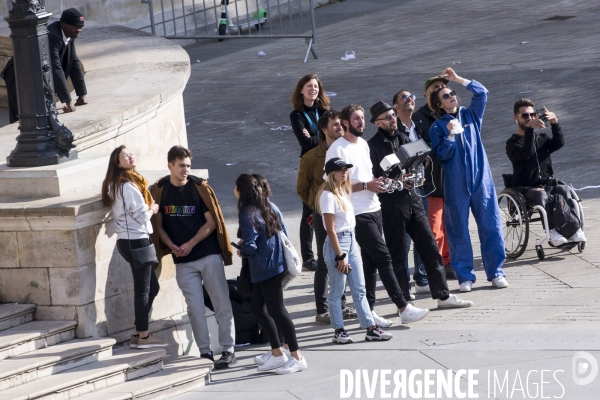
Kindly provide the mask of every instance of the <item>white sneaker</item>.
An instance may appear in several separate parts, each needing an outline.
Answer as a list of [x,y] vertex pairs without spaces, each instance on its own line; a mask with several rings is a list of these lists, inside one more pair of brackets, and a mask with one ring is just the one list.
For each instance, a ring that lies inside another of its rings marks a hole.
[[307,362],[303,356],[301,360],[297,360],[292,356],[285,364],[276,370],[276,374],[289,374],[302,371],[307,368]]
[[263,365],[266,361],[271,355],[271,351],[267,351],[266,353],[254,357],[254,363],[260,366]]
[[448,299],[444,300],[439,299],[437,300],[438,304],[438,308],[464,308],[473,306],[473,302],[461,299],[458,297],[452,294],[450,294]]
[[569,237],[569,242],[587,242],[587,240],[581,228],[570,238]]
[[[267,359],[272,355],[271,351],[267,351],[267,352],[261,355],[255,356],[254,359],[255,364],[259,365],[259,366],[264,364]],[[284,347],[283,350],[284,354],[289,358],[291,357],[291,353],[290,353],[289,349]]]
[[372,312],[372,316],[375,324],[378,325],[383,328],[387,328],[389,327],[393,324],[392,321],[385,319],[377,315],[374,310]]
[[282,356],[275,356],[271,354],[265,361],[264,364],[260,365],[257,369],[259,371],[268,371],[280,368],[281,367],[289,360],[288,356],[284,353]]
[[473,284],[473,282],[471,281],[463,281],[465,282],[461,283],[459,288],[460,292],[470,292],[472,288]]
[[428,309],[421,309],[417,308],[410,304],[408,304],[403,312],[399,312],[398,314],[402,324],[406,324],[418,321],[422,319],[428,315],[429,311]]
[[502,276],[498,276],[492,280],[492,286],[493,286],[500,289],[501,288],[507,288],[509,285],[506,279]]
[[416,285],[415,286],[415,294],[422,294],[431,293],[429,285],[422,286]]
[[554,229],[551,229],[549,233],[550,237],[549,242],[552,246],[557,247],[564,244],[568,242],[566,238],[564,237]]
[[416,299],[415,293],[414,295],[411,291],[410,293],[410,300],[413,301]]

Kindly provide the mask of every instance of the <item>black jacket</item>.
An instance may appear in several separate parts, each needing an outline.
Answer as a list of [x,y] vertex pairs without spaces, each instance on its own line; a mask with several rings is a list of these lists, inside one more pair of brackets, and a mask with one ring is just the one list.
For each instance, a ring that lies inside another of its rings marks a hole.
[[[292,129],[301,147],[300,157],[313,148],[317,147],[320,141],[318,129],[316,125],[318,120],[317,113],[319,118],[324,114],[325,110],[314,107],[308,107],[304,105],[302,111],[293,110],[290,115],[290,121]],[[303,129],[307,129],[307,130],[311,136],[307,138],[303,133]],[[304,113],[308,115],[312,122],[312,124],[308,121]]]
[[513,165],[513,169],[512,186],[540,186],[542,177],[553,177],[553,172],[552,163],[550,154],[562,148],[564,144],[564,139],[560,125],[557,123],[551,125],[552,137],[548,137],[545,133],[535,134],[532,128],[526,128],[524,136],[514,134],[506,141],[506,153]]
[[[400,146],[410,142],[409,137],[398,130],[397,135],[391,136],[381,129],[378,129],[377,133],[367,142],[370,150],[370,156],[373,167],[373,176],[377,178],[383,176],[383,171],[380,165],[381,160],[388,155],[396,152]],[[378,196],[382,206],[382,210],[390,206],[401,203],[407,207],[409,213],[412,202],[419,202],[420,198],[416,195],[412,193],[414,191],[405,189],[391,193],[379,193]]]
[[[426,194],[430,197],[444,198],[443,181],[443,176],[444,172],[441,166],[441,162],[434,156],[430,156],[432,160],[425,170],[425,178],[426,180],[423,186]],[[437,119],[426,104],[413,113],[412,117],[419,135],[431,148],[431,143],[429,135],[429,129]]]
[[48,34],[55,93],[63,103],[71,102],[71,98],[67,84],[67,78],[70,77],[77,96],[87,95],[87,92],[84,79],[84,72],[75,50],[74,39],[71,39],[66,46],[63,40],[62,31],[60,26],[60,22],[56,21],[48,26]]

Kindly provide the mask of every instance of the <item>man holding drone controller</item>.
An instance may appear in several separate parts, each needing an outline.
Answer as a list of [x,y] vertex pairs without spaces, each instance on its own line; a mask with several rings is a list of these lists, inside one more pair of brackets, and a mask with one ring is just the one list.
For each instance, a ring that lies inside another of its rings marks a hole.
[[[388,191],[378,193],[383,220],[387,222],[383,224],[384,235],[393,261],[394,272],[403,292],[409,290],[405,270],[405,234],[408,233],[413,238],[415,249],[420,255],[426,271],[432,298],[437,299],[439,308],[454,308],[469,307],[474,304],[470,301],[463,300],[449,292],[444,269],[444,265],[436,242],[428,222],[421,198],[414,190],[414,185],[423,184],[414,180],[400,184],[396,181],[388,185]],[[378,131],[368,142],[373,172],[373,176],[380,177],[384,176],[385,172],[381,166],[382,161],[388,156],[397,153],[404,144],[410,143],[410,139],[404,134],[398,131],[397,116],[393,107],[383,101],[379,101],[370,108],[371,122],[378,126]],[[397,177],[404,180],[405,175]],[[397,167],[393,164],[390,168]]]

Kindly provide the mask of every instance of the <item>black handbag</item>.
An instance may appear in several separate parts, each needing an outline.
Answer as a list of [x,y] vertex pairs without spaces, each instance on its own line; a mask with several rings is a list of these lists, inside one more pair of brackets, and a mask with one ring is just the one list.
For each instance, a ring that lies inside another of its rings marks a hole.
[[[126,223],[126,227],[128,236],[128,241],[132,263],[135,270],[139,270],[153,265],[157,265],[159,262],[157,258],[156,251],[154,244],[150,242],[148,246],[143,247],[134,249],[131,248],[131,241],[129,238],[129,233],[127,219],[127,211],[125,205],[124,196],[123,199],[123,205]],[[150,234],[148,233],[148,234],[150,238]]]

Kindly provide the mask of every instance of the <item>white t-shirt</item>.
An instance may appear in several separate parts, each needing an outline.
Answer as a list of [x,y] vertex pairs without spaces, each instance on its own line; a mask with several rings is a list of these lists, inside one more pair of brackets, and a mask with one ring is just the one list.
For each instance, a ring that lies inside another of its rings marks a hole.
[[[349,169],[349,174],[352,185],[358,182],[368,182],[373,179],[372,166],[369,147],[366,141],[359,137],[356,143],[352,143],[341,137],[331,145],[326,154],[326,162],[332,158],[338,157],[347,163],[352,164],[353,168]],[[361,190],[362,191],[353,192],[351,196],[351,200],[355,215],[372,212],[380,211],[380,203],[377,194],[373,192]]]
[[[346,198],[342,198],[346,206],[347,211],[343,211],[336,200],[334,195],[330,191],[324,190],[319,200],[321,214],[334,214],[334,220],[335,232],[349,231],[353,230],[356,224],[352,204]],[[323,215],[323,223],[325,226],[325,219]]]

